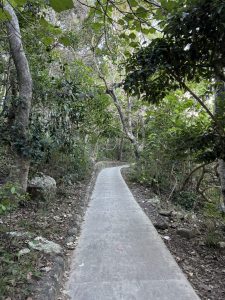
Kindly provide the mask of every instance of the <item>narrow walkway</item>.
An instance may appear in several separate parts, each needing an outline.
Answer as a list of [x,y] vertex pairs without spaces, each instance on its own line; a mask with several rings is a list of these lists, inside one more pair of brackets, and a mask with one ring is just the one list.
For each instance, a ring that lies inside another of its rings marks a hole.
[[120,173],[120,167],[107,168],[100,172],[95,187],[89,207],[86,214],[79,242],[74,254],[74,259],[68,285],[68,291],[72,300],[195,300],[199,299],[159,236],[154,227],[142,210],[136,202]]

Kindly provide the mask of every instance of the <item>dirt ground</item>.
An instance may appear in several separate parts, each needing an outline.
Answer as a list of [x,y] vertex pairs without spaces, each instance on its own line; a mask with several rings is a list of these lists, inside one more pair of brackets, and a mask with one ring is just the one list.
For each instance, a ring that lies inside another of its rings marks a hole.
[[44,203],[38,204],[33,202],[27,203],[25,207],[20,207],[6,216],[2,216],[0,220],[0,295],[0,299],[15,300],[35,299],[35,295],[33,292],[33,288],[43,283],[40,279],[47,278],[52,268],[55,257],[53,255],[45,254],[42,252],[33,250],[28,254],[18,257],[18,252],[22,249],[27,248],[28,238],[10,238],[7,232],[13,231],[22,232],[28,232],[34,236],[41,236],[62,246],[63,248],[62,259],[70,255],[75,246],[73,242],[68,241],[68,231],[72,229],[76,232],[73,236],[78,236],[80,227],[87,204],[84,200],[87,187],[88,181],[84,181],[79,183],[67,185],[60,185],[55,199],[49,203]]
[[[150,203],[149,201],[154,195],[149,188],[147,188],[141,185],[130,181],[126,172],[122,173],[136,200],[144,211],[154,224],[163,224],[165,221],[168,225],[168,228],[164,229],[157,229],[162,238],[177,262],[184,272],[199,296],[203,300],[225,300],[225,249],[221,249],[207,245],[207,241],[210,241],[209,234],[209,229],[203,217],[194,215],[192,217],[184,212],[176,214],[176,216],[163,216],[159,214],[160,209]],[[186,237],[181,237],[178,233],[178,228],[186,228],[192,231],[197,232],[196,236],[188,238]]]

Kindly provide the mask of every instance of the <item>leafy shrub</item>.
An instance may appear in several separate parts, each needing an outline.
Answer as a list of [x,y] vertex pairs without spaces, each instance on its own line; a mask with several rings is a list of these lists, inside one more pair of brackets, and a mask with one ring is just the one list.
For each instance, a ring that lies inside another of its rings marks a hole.
[[[89,174],[91,167],[91,163],[88,152],[82,142],[78,142],[72,146],[74,147],[66,148],[57,148],[51,152],[48,164],[44,165],[44,168],[47,169],[47,173],[58,181],[63,180],[61,181],[66,181],[71,180],[69,181],[75,182],[84,179]],[[46,173],[46,170],[40,170]]]
[[205,244],[209,247],[213,248],[217,248],[219,243],[221,240],[221,235],[217,232],[213,230],[214,231],[209,231],[207,234],[206,238],[205,239]]
[[8,182],[0,188],[0,214],[2,214],[16,207],[20,203],[28,200],[29,198],[28,194],[24,193],[20,188],[20,187],[12,183]]
[[197,196],[194,192],[190,191],[182,191],[174,193],[173,200],[174,203],[181,206],[183,208],[187,210],[191,210],[192,209],[194,205],[197,200]]

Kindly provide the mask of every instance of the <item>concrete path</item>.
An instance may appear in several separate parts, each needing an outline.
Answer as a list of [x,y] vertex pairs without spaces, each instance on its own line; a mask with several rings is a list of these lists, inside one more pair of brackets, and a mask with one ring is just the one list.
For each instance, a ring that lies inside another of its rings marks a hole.
[[142,210],[136,202],[120,173],[120,167],[115,167],[111,168],[107,168],[100,172],[95,187],[89,207],[86,214],[81,234],[74,255],[71,272],[67,288],[69,294],[72,300],[195,300],[199,299],[156,231],[154,227]]

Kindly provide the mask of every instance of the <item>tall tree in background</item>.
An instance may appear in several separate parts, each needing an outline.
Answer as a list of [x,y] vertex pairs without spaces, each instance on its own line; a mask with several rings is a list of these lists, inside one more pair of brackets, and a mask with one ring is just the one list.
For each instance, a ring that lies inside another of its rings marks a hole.
[[17,73],[19,92],[18,97],[12,101],[12,109],[14,117],[14,121],[11,127],[11,138],[17,146],[14,146],[15,160],[15,164],[12,170],[11,169],[10,180],[13,182],[17,182],[24,191],[27,187],[28,176],[30,163],[30,160],[27,155],[25,149],[27,146],[28,141],[29,119],[31,107],[32,93],[32,80],[29,67],[28,61],[24,51],[18,19],[12,6],[8,3],[3,5],[2,9],[8,12],[9,20],[6,24],[11,53],[15,66]]

